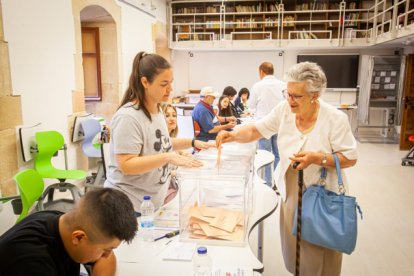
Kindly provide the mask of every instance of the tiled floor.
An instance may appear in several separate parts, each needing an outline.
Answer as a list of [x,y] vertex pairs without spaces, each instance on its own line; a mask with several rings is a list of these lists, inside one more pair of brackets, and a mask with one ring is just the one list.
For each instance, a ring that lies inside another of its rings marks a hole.
[[[407,153],[399,150],[397,144],[358,144],[359,158],[356,166],[346,170],[347,175],[350,185],[351,194],[357,197],[358,202],[362,208],[364,217],[362,221],[358,221],[358,240],[356,249],[352,255],[344,255],[342,270],[342,275],[349,276],[362,275],[366,276],[399,275],[414,275],[414,167],[401,167],[401,158]],[[278,211],[265,221],[264,256],[264,276],[278,276],[291,275],[285,270],[280,248],[278,222]]]
[[[401,157],[407,153],[398,150],[398,144],[359,144],[359,158],[356,166],[346,170],[352,194],[356,196],[364,212],[364,219],[359,222],[359,229],[357,248],[351,256],[344,255],[342,275],[347,276],[362,275],[366,276],[399,275],[414,275],[414,167],[401,167]],[[277,211],[265,221],[264,252],[264,276],[279,276],[290,275],[284,268],[280,247],[278,221],[278,213]],[[16,216],[12,215],[10,204],[5,204],[0,215],[0,234],[7,230],[14,223]]]

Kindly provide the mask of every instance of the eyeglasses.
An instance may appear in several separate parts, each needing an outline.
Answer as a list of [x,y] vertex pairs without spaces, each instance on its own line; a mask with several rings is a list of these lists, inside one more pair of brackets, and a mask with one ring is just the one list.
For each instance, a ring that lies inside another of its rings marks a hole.
[[303,96],[304,95],[296,95],[288,93],[287,89],[284,89],[282,92],[285,98],[287,99],[289,98],[293,100],[294,101],[300,100]]

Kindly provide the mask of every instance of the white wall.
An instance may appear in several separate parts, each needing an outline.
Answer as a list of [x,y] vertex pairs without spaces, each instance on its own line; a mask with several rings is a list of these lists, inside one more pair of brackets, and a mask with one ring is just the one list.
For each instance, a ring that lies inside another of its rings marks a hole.
[[131,74],[133,60],[137,53],[141,51],[154,52],[155,48],[152,37],[152,24],[155,23],[155,18],[143,13],[138,10],[120,2],[122,23],[121,24],[121,49],[123,65],[122,71],[123,81],[123,88],[120,92],[122,96],[128,85],[130,72]]
[[[174,95],[182,95],[182,92],[190,89],[200,89],[206,85],[213,86],[217,91],[221,92],[224,87],[228,85],[233,85],[237,90],[244,86],[250,89],[254,82],[259,81],[258,72],[258,68],[261,62],[266,61],[270,61],[274,64],[276,77],[283,79],[285,73],[292,65],[296,64],[298,54],[351,54],[390,55],[394,55],[394,49],[376,49],[368,48],[366,49],[343,49],[337,50],[333,49],[309,50],[285,50],[282,56],[278,56],[280,51],[254,51],[254,49],[248,52],[238,51],[173,51],[174,83]],[[356,92],[338,91],[329,91],[322,96],[325,101],[337,104],[352,104],[356,102]],[[193,53],[192,59],[189,53]]]
[[[71,135],[68,131],[68,116],[72,114],[72,92],[75,88],[75,65],[74,61],[75,47],[75,27],[71,0],[2,0],[3,23],[5,40],[9,43],[9,49],[13,95],[21,95],[23,119],[23,126],[41,122],[44,130],[56,130],[63,134],[68,143]],[[121,94],[125,91],[132,65],[133,59],[138,52],[144,50],[152,53],[154,47],[152,37],[152,24],[156,19],[132,7],[113,0],[121,6],[121,41],[119,50],[122,58],[121,79],[123,86]],[[75,148],[80,145],[69,143],[69,168],[76,168]],[[159,20],[165,22],[165,3],[159,7]],[[59,168],[64,161],[59,160]],[[25,164],[21,166],[30,166],[30,164]]]
[[60,1],[50,0],[35,1],[13,0],[2,0],[5,39],[9,45],[9,49],[12,85],[14,95],[21,95],[23,118],[23,124],[42,123],[46,129],[55,129],[63,133],[67,132],[66,118],[71,113],[72,91],[75,87],[74,60],[73,55],[75,51],[73,17],[71,11],[71,0]]
[[258,69],[261,63],[265,61],[272,62],[275,69],[275,75],[281,79],[283,71],[283,53],[279,51],[173,51],[174,82],[174,95],[181,95],[183,91],[200,89],[205,86],[211,86],[220,93],[221,93],[226,86],[232,86],[239,91],[242,87],[246,87],[250,89],[255,82],[259,81],[259,73]]

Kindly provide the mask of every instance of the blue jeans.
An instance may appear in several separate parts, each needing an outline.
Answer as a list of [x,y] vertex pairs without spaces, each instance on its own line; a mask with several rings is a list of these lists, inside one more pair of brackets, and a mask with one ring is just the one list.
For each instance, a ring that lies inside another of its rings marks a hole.
[[270,164],[265,167],[265,180],[267,185],[270,186],[272,185],[272,178],[273,180],[272,174],[280,159],[277,144],[277,134],[275,134],[268,139],[262,138],[258,141],[259,145],[259,149],[268,150],[266,151],[272,152],[275,158],[274,163]]

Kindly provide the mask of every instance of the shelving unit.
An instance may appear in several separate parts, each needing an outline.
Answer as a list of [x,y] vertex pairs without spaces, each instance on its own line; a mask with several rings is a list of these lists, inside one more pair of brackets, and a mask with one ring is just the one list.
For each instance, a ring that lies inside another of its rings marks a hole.
[[350,1],[334,0],[275,0],[271,1],[261,0],[241,0],[225,1],[207,0],[203,1],[187,0],[176,1],[172,0],[169,4],[170,32],[171,42],[190,41],[219,41],[252,40],[277,41],[284,40],[317,40],[338,41],[360,39],[366,43],[375,42],[377,38],[385,34],[389,34],[396,29],[405,29],[410,24],[414,24],[414,2],[409,0],[354,0]]

